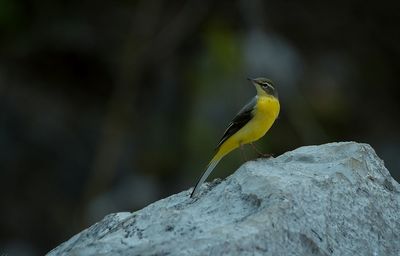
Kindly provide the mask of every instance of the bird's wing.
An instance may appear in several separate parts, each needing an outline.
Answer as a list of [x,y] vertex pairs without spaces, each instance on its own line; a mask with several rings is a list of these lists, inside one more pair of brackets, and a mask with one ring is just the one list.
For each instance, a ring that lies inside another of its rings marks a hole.
[[252,119],[253,115],[252,111],[256,105],[257,100],[257,96],[256,96],[250,101],[241,109],[230,123],[225,131],[216,148],[218,149],[223,143],[239,130],[245,125]]

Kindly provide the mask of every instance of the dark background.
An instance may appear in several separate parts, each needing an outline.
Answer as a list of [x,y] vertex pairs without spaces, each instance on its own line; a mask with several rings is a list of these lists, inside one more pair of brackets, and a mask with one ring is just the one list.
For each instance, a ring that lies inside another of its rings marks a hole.
[[[282,110],[279,118],[268,134],[257,144],[263,151],[277,155],[300,146],[350,140],[372,144],[396,180],[400,179],[399,90],[400,58],[399,5],[383,1],[339,1],[306,3],[302,1],[169,1],[165,0],[119,1],[40,1],[0,0],[0,200],[1,205],[0,232],[0,254],[15,255],[41,255],[111,212],[135,211],[159,199],[186,189],[193,185],[211,157],[215,146],[231,118],[256,92],[246,77],[266,76],[274,80],[279,92]],[[236,150],[220,163],[212,177],[225,177],[238,168],[244,161]],[[248,156],[257,157],[249,147]]]

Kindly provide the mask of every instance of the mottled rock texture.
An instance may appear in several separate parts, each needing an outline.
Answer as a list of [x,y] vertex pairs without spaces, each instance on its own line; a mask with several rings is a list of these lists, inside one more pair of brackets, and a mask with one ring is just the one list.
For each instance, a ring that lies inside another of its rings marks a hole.
[[141,210],[131,213],[125,212],[108,215],[101,221],[73,237],[50,252],[49,255],[339,255],[400,255],[400,186],[390,175],[383,163],[369,145],[350,142],[342,142],[302,147],[275,158],[254,160],[246,163],[224,181],[216,181],[203,185],[200,195],[194,200],[189,198],[190,190],[185,191],[154,203]]

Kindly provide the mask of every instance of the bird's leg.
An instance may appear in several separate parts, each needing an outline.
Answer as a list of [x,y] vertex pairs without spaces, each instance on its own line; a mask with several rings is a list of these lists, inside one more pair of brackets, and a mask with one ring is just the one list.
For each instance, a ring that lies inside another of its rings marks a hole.
[[239,144],[242,157],[243,158],[246,163],[247,161],[248,160],[245,152],[244,145],[241,143]]
[[259,156],[260,157],[262,157],[269,158],[274,156],[272,154],[264,153],[263,153],[259,150],[258,149],[253,143],[249,143],[251,144],[253,148]]

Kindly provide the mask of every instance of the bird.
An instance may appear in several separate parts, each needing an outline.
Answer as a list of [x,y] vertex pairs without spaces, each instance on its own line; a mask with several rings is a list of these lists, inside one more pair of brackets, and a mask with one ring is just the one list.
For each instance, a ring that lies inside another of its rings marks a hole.
[[279,115],[280,105],[277,91],[274,84],[270,79],[260,77],[255,79],[249,78],[247,79],[255,86],[257,93],[237,114],[229,124],[222,137],[216,147],[215,152],[211,160],[208,164],[205,170],[198,180],[190,196],[192,198],[198,194],[201,186],[217,165],[222,158],[235,149],[246,144],[252,143],[264,136],[271,127]]

